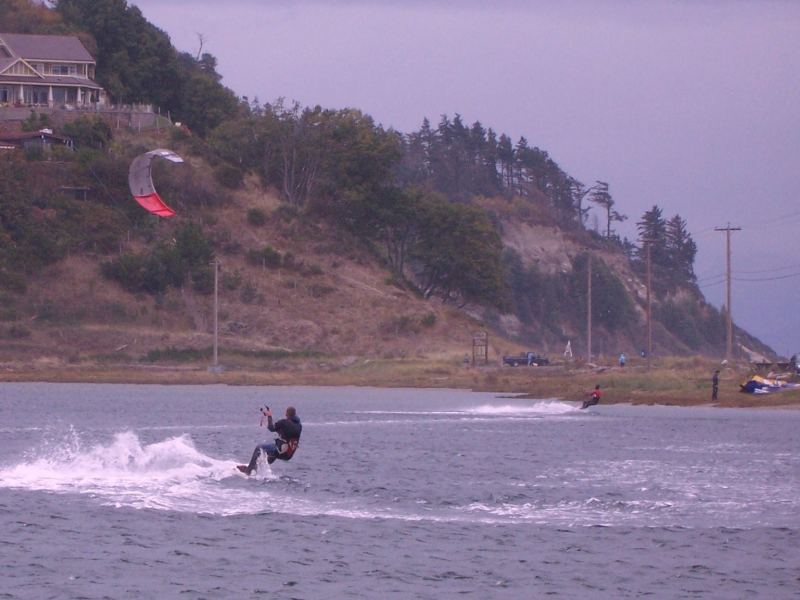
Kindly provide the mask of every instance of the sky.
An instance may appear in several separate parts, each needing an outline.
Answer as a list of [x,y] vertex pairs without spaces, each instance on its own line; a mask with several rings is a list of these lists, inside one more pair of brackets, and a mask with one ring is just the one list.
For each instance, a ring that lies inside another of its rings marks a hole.
[[417,130],[426,116],[435,124],[443,114],[482,124],[547,151],[563,170],[589,186],[597,180],[608,181],[618,211],[630,217],[616,228],[621,235],[636,240],[636,221],[656,204],[667,218],[680,214],[699,247],[694,270],[706,298],[718,307],[725,303],[726,235],[715,227],[742,227],[731,234],[733,320],[786,357],[800,350],[800,201],[800,0],[550,0],[532,1],[420,0],[131,0],[149,21],[168,33],[177,49],[196,54],[203,39],[203,51],[215,55],[223,82],[238,95],[268,103],[281,97],[327,108],[358,107],[384,126],[407,132]]

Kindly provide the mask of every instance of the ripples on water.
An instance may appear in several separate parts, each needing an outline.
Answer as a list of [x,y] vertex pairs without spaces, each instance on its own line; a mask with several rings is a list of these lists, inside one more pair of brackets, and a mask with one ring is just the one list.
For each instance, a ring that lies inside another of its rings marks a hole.
[[[604,406],[580,412],[572,402],[520,400],[453,390],[420,390],[4,384],[0,386],[0,550],[0,598],[384,598],[452,598],[474,593],[491,598],[615,598],[648,595],[657,598],[800,598],[799,554],[800,412]],[[248,479],[233,470],[269,432],[258,428],[258,407],[266,403],[277,413],[292,403],[305,423],[301,448],[291,463],[277,463]]]

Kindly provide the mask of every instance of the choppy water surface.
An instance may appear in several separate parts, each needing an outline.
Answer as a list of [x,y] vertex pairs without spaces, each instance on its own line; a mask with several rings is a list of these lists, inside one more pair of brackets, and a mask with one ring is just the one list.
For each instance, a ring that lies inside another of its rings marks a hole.
[[[573,403],[514,399],[454,390],[390,390],[343,388],[0,384],[0,598],[453,598],[460,597],[505,598],[800,598],[800,412],[603,406],[580,412]],[[254,445],[270,436],[258,426],[258,407],[266,403],[280,414],[288,403],[296,406],[305,426],[300,449],[291,463],[277,463],[251,478],[235,473],[234,464],[247,461]]]

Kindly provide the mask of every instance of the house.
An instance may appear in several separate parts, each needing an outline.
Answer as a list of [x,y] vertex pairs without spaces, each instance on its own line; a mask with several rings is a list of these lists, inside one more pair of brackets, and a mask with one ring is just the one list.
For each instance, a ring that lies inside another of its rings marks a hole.
[[51,129],[43,129],[38,131],[32,132],[0,133],[0,149],[38,149],[47,154],[51,153],[53,147],[62,146],[73,151],[73,143],[71,138],[55,135]]
[[0,33],[0,106],[95,107],[106,103],[106,94],[103,88],[94,81],[96,62],[77,37],[69,36]]

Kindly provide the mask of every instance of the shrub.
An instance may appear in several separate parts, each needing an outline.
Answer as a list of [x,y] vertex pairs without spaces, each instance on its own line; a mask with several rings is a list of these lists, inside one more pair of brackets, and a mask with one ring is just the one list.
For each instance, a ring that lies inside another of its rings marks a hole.
[[247,254],[247,261],[251,264],[271,268],[276,268],[281,266],[282,258],[280,252],[268,245],[260,250],[250,250]]
[[62,128],[62,133],[66,136],[72,138],[74,143],[77,148],[88,148],[99,149],[106,148],[112,139],[113,135],[112,129],[106,122],[100,119],[82,116],[77,119],[69,123],[65,124]]
[[232,273],[226,272],[222,274],[222,286],[224,290],[232,291],[238,289],[242,283],[242,277],[241,272],[237,270]]
[[29,146],[24,150],[26,160],[31,161],[40,161],[44,159],[44,153],[43,149],[39,146]]
[[13,339],[21,339],[25,338],[30,337],[31,331],[24,326],[18,324],[14,324],[7,329],[6,333],[6,337]]
[[12,307],[5,307],[0,310],[0,321],[12,321],[17,320],[18,316],[16,309]]
[[318,265],[308,265],[303,271],[304,274],[310,276],[319,276],[324,274],[323,269]]
[[249,224],[253,226],[260,227],[266,224],[267,220],[267,215],[262,209],[254,208],[247,211],[247,220]]
[[256,300],[257,296],[257,289],[248,280],[244,285],[241,291],[240,296],[241,301],[246,304],[250,304]]
[[314,284],[309,288],[311,294],[313,298],[319,298],[332,293],[336,291],[334,287],[324,285]]
[[422,317],[421,322],[422,325],[429,328],[435,325],[437,319],[435,313],[431,312]]
[[214,292],[214,275],[213,270],[209,267],[204,268],[198,268],[192,271],[192,276],[191,274],[193,288],[200,293],[208,295]]
[[242,170],[228,163],[221,163],[214,168],[214,176],[217,182],[229,189],[237,189],[241,187],[244,179],[244,174]]
[[197,349],[169,347],[165,349],[155,349],[148,352],[145,358],[148,362],[159,362],[166,361],[179,362],[196,361],[209,358],[212,354],[212,348]]

